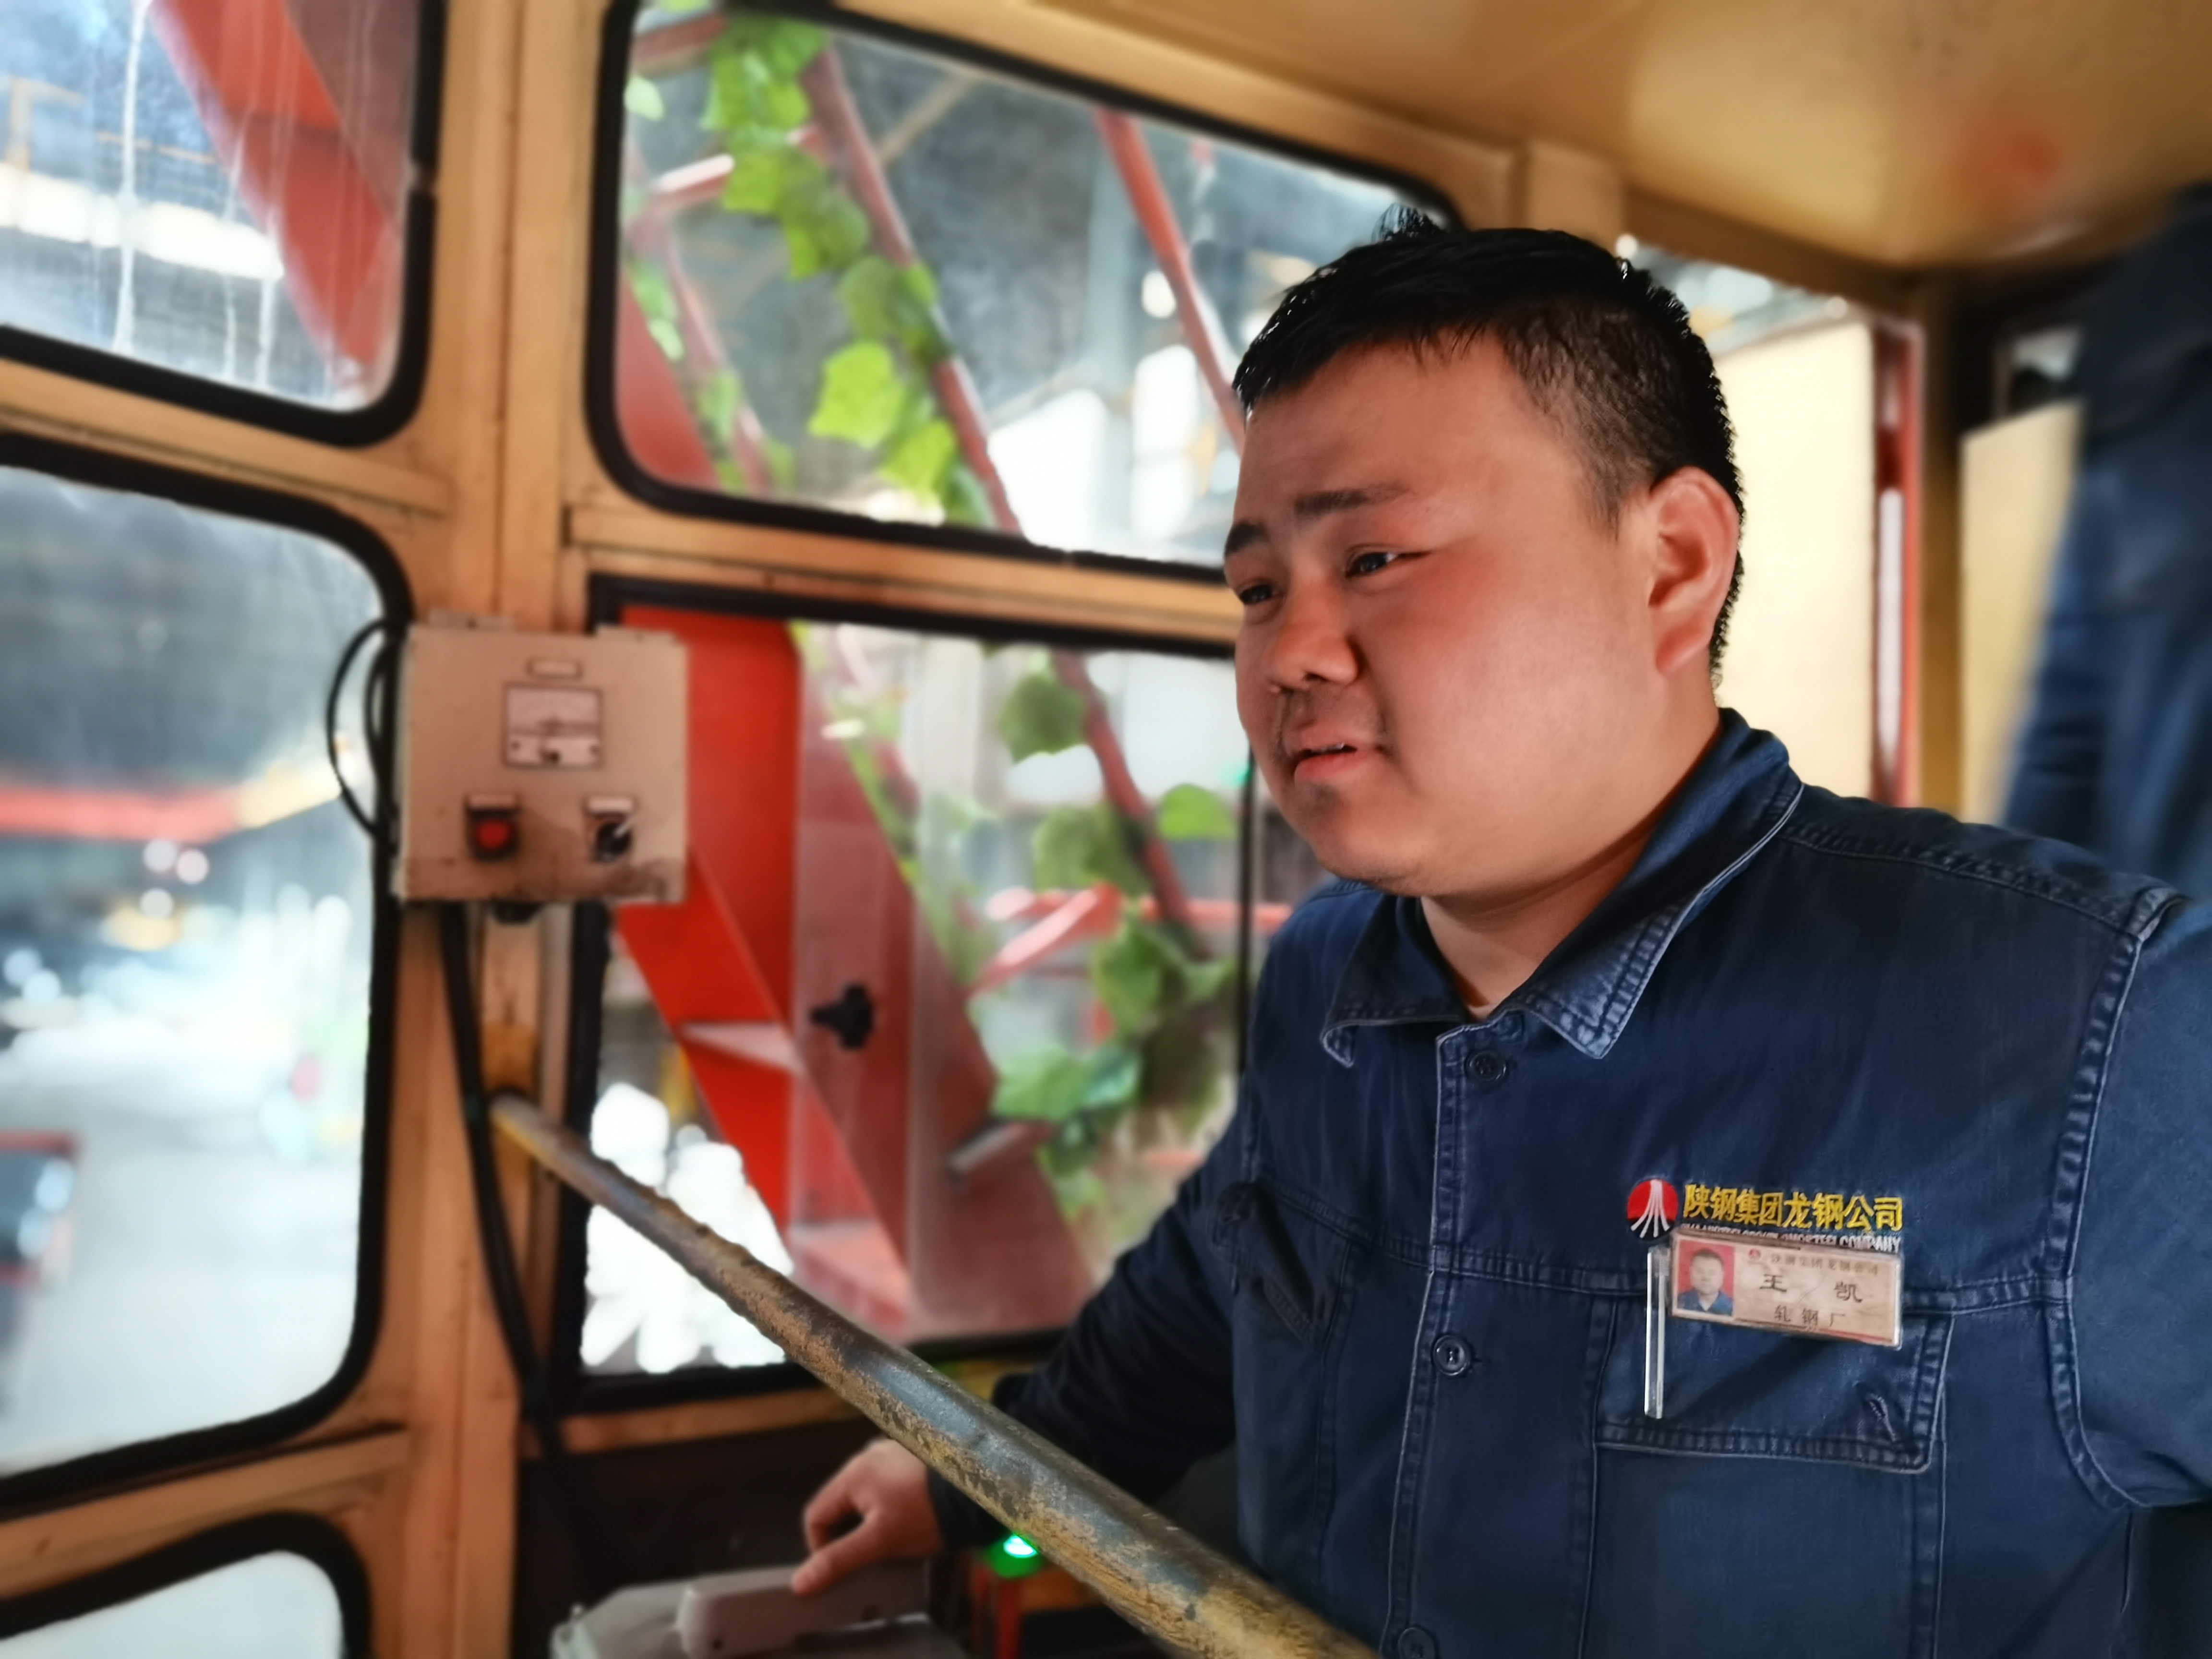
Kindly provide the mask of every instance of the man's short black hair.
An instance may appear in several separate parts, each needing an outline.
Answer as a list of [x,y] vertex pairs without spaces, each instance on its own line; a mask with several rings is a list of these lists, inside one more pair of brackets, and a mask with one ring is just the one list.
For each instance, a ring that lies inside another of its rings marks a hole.
[[[1707,472],[1742,513],[1730,422],[1711,356],[1678,298],[1649,276],[1590,242],[1562,232],[1524,229],[1449,230],[1409,209],[1386,216],[1374,241],[1352,249],[1291,288],[1245,354],[1234,381],[1247,413],[1272,396],[1299,387],[1346,351],[1391,345],[1422,353],[1453,350],[1485,337],[1495,340],[1540,411],[1562,422],[1585,453],[1597,513],[1610,526],[1630,494],[1688,466]],[[1741,581],[1740,557],[1710,642],[1710,662],[1717,671]]]

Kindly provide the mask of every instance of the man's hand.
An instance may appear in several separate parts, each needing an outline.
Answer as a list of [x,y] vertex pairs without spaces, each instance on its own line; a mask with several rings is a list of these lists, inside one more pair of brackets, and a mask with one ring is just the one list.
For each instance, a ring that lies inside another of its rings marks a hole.
[[[943,1548],[942,1535],[927,1492],[926,1466],[911,1453],[890,1440],[877,1439],[852,1457],[810,1501],[802,1518],[811,1556],[794,1572],[790,1586],[795,1594],[811,1595],[861,1567],[883,1559],[922,1558]],[[839,1535],[839,1524],[855,1516],[860,1524]]]

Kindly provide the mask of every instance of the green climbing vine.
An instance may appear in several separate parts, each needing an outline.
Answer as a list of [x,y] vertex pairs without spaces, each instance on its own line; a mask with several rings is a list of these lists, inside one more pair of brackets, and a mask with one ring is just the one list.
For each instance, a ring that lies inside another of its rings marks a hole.
[[[1105,1140],[1130,1110],[1140,1105],[1200,1114],[1212,1106],[1220,1073],[1213,1051],[1235,964],[1200,959],[1171,927],[1145,917],[1139,902],[1152,893],[1139,856],[1141,829],[1106,800],[1092,805],[1057,807],[1041,821],[1031,837],[1033,881],[1039,889],[1079,890],[1104,883],[1127,897],[1115,932],[1091,951],[1088,975],[1112,1028],[1107,1039],[1085,1055],[1053,1044],[1013,1056],[1002,1066],[992,1109],[999,1117],[1038,1121],[1052,1126],[1039,1157],[1068,1209],[1080,1208],[1102,1198],[1091,1169]],[[997,728],[1012,761],[1065,751],[1085,742],[1085,700],[1042,662],[1015,684],[1001,708]],[[1168,791],[1157,809],[1156,829],[1169,840],[1233,839],[1236,820],[1218,796],[1186,783]]]
[[[1125,898],[1115,932],[1091,948],[1085,968],[1109,1030],[1087,1053],[1048,1042],[1002,1058],[991,1109],[996,1116],[1048,1126],[1038,1158],[1067,1212],[1110,1206],[1112,1196],[1096,1170],[1117,1128],[1136,1110],[1164,1111],[1185,1131],[1218,1104],[1234,963],[1201,959],[1175,929],[1143,914],[1152,889],[1141,860],[1140,827],[1105,801],[1051,809],[1029,830],[1030,880],[1037,890],[1073,892],[1105,884]],[[904,703],[902,688],[889,683],[865,691],[830,675],[825,634],[803,626],[796,630],[802,655],[825,692],[835,734],[908,882],[931,934],[961,984],[972,984],[1000,941],[979,914],[982,896],[965,873],[964,840],[994,818],[978,802],[915,789],[896,759]],[[1073,750],[1085,743],[1085,700],[1054,673],[1047,653],[1036,652],[1001,704],[995,727],[1011,763]],[[1155,805],[1155,829],[1169,841],[1231,841],[1238,831],[1234,812],[1214,793],[1195,784],[1178,784]],[[1139,1223],[1150,1218],[1139,1199],[1133,1213]]]
[[[732,18],[707,53],[708,96],[700,125],[725,149],[731,163],[720,200],[723,210],[775,223],[785,245],[787,281],[824,283],[844,316],[846,338],[820,362],[807,434],[850,445],[863,453],[873,475],[911,496],[921,511],[955,523],[989,524],[991,507],[933,386],[933,373],[952,355],[939,318],[937,282],[925,264],[897,264],[879,252],[866,212],[816,149],[813,102],[803,76],[830,45],[823,30],[788,18],[738,15]],[[695,415],[721,451],[717,464],[726,486],[743,491],[747,481],[732,457],[744,389],[733,371],[699,368],[689,376]],[[629,276],[653,338],[671,361],[682,363],[686,346],[666,276],[645,258],[631,259]],[[630,82],[624,104],[635,119],[665,119],[666,100],[658,86],[640,77]],[[796,475],[793,442],[769,434],[763,455],[776,490],[791,491]]]

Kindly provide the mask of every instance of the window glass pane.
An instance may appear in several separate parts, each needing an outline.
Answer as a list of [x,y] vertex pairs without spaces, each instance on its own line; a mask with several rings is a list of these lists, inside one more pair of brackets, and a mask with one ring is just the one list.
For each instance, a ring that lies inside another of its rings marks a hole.
[[371,579],[344,551],[307,534],[0,468],[0,1472],[253,1416],[309,1394],[335,1370],[353,1328],[373,898],[368,844],[335,802],[322,726],[325,696],[344,641],[380,609]]
[[[854,1317],[904,1341],[1048,1328],[1062,1323],[1154,1218],[1219,1133],[1231,1110],[1243,915],[1239,897],[1246,754],[1227,662],[1134,651],[1080,653],[850,624],[785,624],[630,612],[629,622],[690,633],[696,740],[715,755],[716,776],[693,801],[692,926],[644,907],[619,910],[605,987],[594,1145]],[[589,1223],[585,1368],[616,1371],[773,1361],[775,1352],[610,1217]]]
[[664,482],[894,520],[997,526],[1045,545],[1204,563],[1217,560],[1234,492],[1237,453],[1220,405],[1227,374],[1285,286],[1369,234],[1398,196],[1379,184],[1053,93],[872,37],[741,11],[703,17],[641,13],[626,101],[617,409],[632,457]]
[[0,0],[0,82],[9,118],[0,161],[0,323],[299,402],[343,410],[374,403],[390,378],[398,337],[419,0]]
[[1877,602],[1875,352],[1869,319],[1840,297],[1805,291],[1749,271],[1642,246],[1632,257],[1677,294],[1712,353],[1735,429],[1737,460],[1744,500],[1743,580],[1721,669],[1722,701],[1784,739],[1797,770],[1809,781],[1850,795],[1870,793],[1875,763]]
[[83,1615],[0,1640],[0,1659],[136,1659],[157,1653],[166,1659],[340,1659],[343,1648],[342,1613],[337,1592],[325,1571],[300,1556],[279,1553],[258,1556]]

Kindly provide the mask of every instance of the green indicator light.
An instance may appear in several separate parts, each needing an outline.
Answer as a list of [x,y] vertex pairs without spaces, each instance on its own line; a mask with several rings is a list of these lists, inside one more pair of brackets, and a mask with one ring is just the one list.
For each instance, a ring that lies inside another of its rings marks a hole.
[[1047,1564],[1037,1546],[1018,1534],[1008,1534],[984,1553],[982,1559],[992,1572],[1000,1577],[1007,1579],[1024,1577],[1042,1571]]

